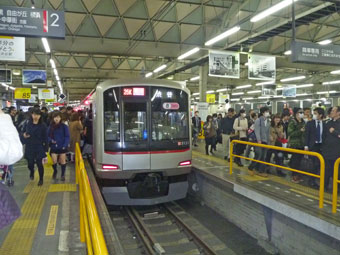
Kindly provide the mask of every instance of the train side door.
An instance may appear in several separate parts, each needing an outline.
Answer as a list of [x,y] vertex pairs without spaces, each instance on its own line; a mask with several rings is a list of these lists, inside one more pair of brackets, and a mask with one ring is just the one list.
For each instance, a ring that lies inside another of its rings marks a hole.
[[144,99],[130,99],[124,99],[123,104],[122,111],[123,121],[122,125],[123,125],[123,170],[150,170],[151,166],[150,162],[149,135],[148,111],[149,103]]

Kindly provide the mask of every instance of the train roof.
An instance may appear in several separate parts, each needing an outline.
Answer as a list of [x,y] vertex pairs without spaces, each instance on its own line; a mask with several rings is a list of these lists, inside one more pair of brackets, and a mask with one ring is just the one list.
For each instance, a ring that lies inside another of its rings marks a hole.
[[96,90],[98,90],[98,89],[103,91],[107,89],[112,87],[129,86],[154,86],[169,87],[174,88],[181,89],[185,91],[190,95],[190,91],[186,86],[185,82],[181,81],[174,81],[159,79],[151,79],[139,78],[135,78],[133,79],[122,79],[108,80],[101,83],[97,85]]

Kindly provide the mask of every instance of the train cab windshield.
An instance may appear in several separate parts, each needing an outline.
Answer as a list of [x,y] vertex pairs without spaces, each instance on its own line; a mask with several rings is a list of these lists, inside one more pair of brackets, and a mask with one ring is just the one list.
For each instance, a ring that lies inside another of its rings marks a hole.
[[[185,91],[178,89],[163,87],[158,87],[130,88],[122,87],[120,88],[111,88],[104,92],[104,129],[105,151],[111,151],[115,152],[122,151],[154,151],[177,150],[186,149],[190,148],[188,108],[188,96]],[[136,97],[134,93],[138,93]]]

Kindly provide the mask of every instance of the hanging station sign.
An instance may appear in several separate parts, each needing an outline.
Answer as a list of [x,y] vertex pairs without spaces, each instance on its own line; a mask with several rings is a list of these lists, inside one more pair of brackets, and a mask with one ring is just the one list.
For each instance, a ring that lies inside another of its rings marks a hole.
[[[25,61],[25,38],[21,37],[4,36],[0,36],[0,61]],[[1,23],[1,19],[0,17],[0,21]]]
[[209,51],[209,76],[212,76],[228,78],[240,78],[240,68],[239,53],[235,52],[221,51]]
[[215,103],[216,98],[215,95],[216,94],[207,94],[206,97],[206,102],[209,103]]
[[31,37],[43,37],[61,39],[65,39],[65,24],[64,11],[47,10],[41,9],[36,9],[16,7],[6,6],[8,7],[0,7],[0,35],[20,36]]
[[31,88],[16,88],[14,92],[14,99],[30,99],[31,97]]
[[249,79],[260,80],[275,80],[276,76],[276,58],[273,56],[268,56],[252,54],[248,54],[248,77]]
[[52,88],[40,88],[42,89],[38,89],[38,95],[39,99],[54,99],[54,89]]
[[340,65],[340,46],[336,45],[321,45],[313,43],[307,42],[300,42],[294,41],[291,46],[292,54],[291,53],[292,62],[298,62],[318,64],[325,64]]

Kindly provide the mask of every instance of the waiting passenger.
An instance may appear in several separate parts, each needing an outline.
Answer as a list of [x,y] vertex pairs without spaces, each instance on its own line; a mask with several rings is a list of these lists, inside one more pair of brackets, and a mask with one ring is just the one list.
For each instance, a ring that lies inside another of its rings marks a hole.
[[218,117],[216,113],[214,113],[213,116],[213,122],[212,122],[216,131],[216,135],[213,139],[212,149],[215,151],[217,150],[217,142],[218,134],[219,126]]
[[[268,144],[269,142],[269,137],[270,123],[269,119],[270,115],[268,107],[262,107],[260,110],[260,114],[259,118],[255,121],[255,132],[257,143],[262,144]],[[257,173],[261,176],[267,177],[267,175],[264,170],[266,165],[253,161],[252,162],[248,168],[250,175],[254,175],[253,169],[254,171],[254,169],[259,172]],[[255,155],[254,159],[257,160],[264,161],[266,157],[267,149],[265,148],[255,146]]]
[[340,157],[340,108],[338,105],[337,107],[333,107],[330,116],[332,120],[328,121],[325,125],[323,130],[322,145],[322,154],[325,160],[325,189],[327,192],[330,180],[333,175],[334,169],[334,164],[336,160]]
[[70,133],[70,145],[71,159],[73,162],[75,152],[76,144],[77,143],[78,143],[80,147],[81,135],[83,131],[83,126],[80,119],[81,117],[77,112],[73,112],[70,119],[69,129]]
[[[255,122],[258,117],[257,113],[253,112],[252,111],[250,118],[248,120],[248,141],[251,142],[256,143],[255,126]],[[247,145],[245,155],[245,157],[249,158],[250,152],[252,147],[253,149],[254,147],[250,145]]]
[[229,153],[230,137],[233,132],[234,132],[233,127],[234,122],[235,118],[235,112],[233,108],[229,108],[228,111],[225,116],[222,120],[221,122],[222,140],[223,150],[225,151],[225,155],[227,155],[223,158],[227,160],[229,157]]
[[[272,119],[271,121],[270,132],[270,140],[269,144],[273,146],[283,147],[282,146],[282,142],[284,138],[283,126],[281,121],[281,117],[280,114],[276,114]],[[276,164],[279,165],[283,165],[283,152],[277,150],[269,149],[266,156],[266,162],[270,162],[271,160],[272,154],[274,154],[275,155],[274,159]],[[278,167],[277,170],[277,175],[282,177],[286,176]]]
[[[303,119],[304,118],[304,114],[302,109],[297,107],[293,109],[293,114],[294,112],[293,118],[289,123],[288,129],[289,137],[289,147],[294,149],[303,150],[305,141],[304,137],[305,133],[305,123]],[[303,157],[303,155],[301,154],[296,153],[292,153],[292,156],[290,160],[289,166],[294,169],[300,169],[300,164]],[[302,177],[301,179],[301,174],[295,173],[297,172],[292,172],[292,182],[297,183],[299,183],[303,181]]]
[[204,127],[205,140],[206,144],[205,147],[206,155],[209,155],[209,145],[211,146],[210,148],[210,152],[213,153],[212,148],[213,150],[213,144],[214,140],[216,137],[216,129],[213,123],[213,119],[211,115],[208,115],[205,123],[203,129]]
[[[246,114],[245,109],[241,109],[239,113],[239,117],[235,119],[234,123],[233,128],[238,134],[238,139],[242,141],[247,141],[248,121],[246,117]],[[236,143],[235,148],[235,154],[237,155],[241,155],[243,154],[246,147],[246,146],[247,145],[243,144]],[[241,159],[237,157],[235,157],[234,161],[238,166],[242,167],[244,165],[241,163]]]
[[34,165],[37,164],[39,173],[39,179],[38,186],[43,185],[44,169],[43,163],[47,162],[48,143],[47,132],[47,127],[43,122],[41,116],[41,112],[39,108],[34,108],[31,118],[26,127],[23,135],[24,139],[25,147],[25,157],[28,163],[28,167],[30,171],[30,179],[34,181]]
[[197,146],[198,136],[201,131],[201,118],[199,116],[199,112],[195,110],[194,117],[192,117],[192,124],[193,128],[192,132],[193,140],[193,144],[196,148]]
[[50,149],[51,157],[53,161],[53,179],[55,180],[57,176],[57,168],[58,158],[61,165],[61,181],[65,181],[66,161],[66,155],[67,149],[69,145],[70,140],[70,136],[68,127],[62,122],[62,116],[61,112],[53,112],[53,119],[48,130],[48,138]]
[[[315,108],[313,112],[313,120],[308,122],[306,125],[305,146],[304,149],[308,151],[316,152],[321,154],[322,142],[322,137],[324,126],[325,124],[323,120],[325,116],[325,112],[324,109],[320,108]],[[314,169],[311,169],[311,173],[318,174],[320,167],[320,163],[318,158],[316,157],[312,157]],[[319,187],[316,183],[315,178],[310,176],[308,182],[309,186],[317,188]]]

